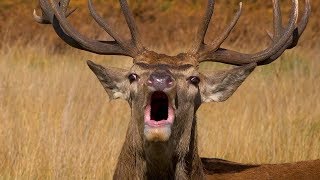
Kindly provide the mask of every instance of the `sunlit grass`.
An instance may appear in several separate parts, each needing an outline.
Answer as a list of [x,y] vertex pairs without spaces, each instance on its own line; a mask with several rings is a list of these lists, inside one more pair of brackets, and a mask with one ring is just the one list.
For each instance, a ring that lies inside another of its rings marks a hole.
[[[86,59],[105,65],[124,68],[129,68],[132,62],[129,58],[110,56],[106,57],[93,55],[66,47],[57,37],[51,27],[37,26],[31,19],[31,13],[36,1],[16,1],[0,0],[0,161],[0,179],[111,179],[124,138],[131,111],[124,100],[109,101],[107,95],[96,78],[86,65]],[[228,102],[204,104],[198,111],[198,127],[199,147],[201,156],[221,158],[244,163],[269,163],[290,162],[320,158],[320,87],[319,24],[317,18],[311,18],[309,25],[297,48],[289,51],[276,62],[268,66],[258,67]],[[152,49],[174,54],[189,47],[205,3],[191,0],[189,1],[168,1],[160,6],[163,1],[149,2],[140,6],[138,1],[130,3],[131,7],[141,14],[136,19],[144,37],[144,43]],[[247,52],[254,52],[266,45],[265,30],[271,23],[271,1],[265,6],[262,2],[249,1],[244,3],[244,12],[236,28],[224,46]],[[83,18],[88,16],[85,1],[79,0],[72,3],[80,7],[72,20],[73,24],[88,36],[103,39],[107,35],[95,29],[91,18]],[[222,30],[229,21],[237,4],[233,2],[232,8],[218,0],[213,23],[206,39],[211,40]],[[114,11],[107,11],[104,15],[121,34],[127,31],[126,27],[117,25],[120,16],[118,1],[111,0],[110,5]],[[205,63],[200,66],[201,71],[210,71],[227,67],[210,63]],[[318,9],[317,2],[313,2],[313,16],[317,17]],[[106,6],[97,6],[99,12],[105,12]],[[94,2],[109,5],[109,1],[99,1]],[[14,6],[18,2],[20,6]]]
[[[129,118],[129,106],[122,100],[110,101],[99,82],[86,66],[85,60],[90,59],[105,65],[130,68],[131,60],[112,57],[100,57],[75,50],[62,54],[55,54],[48,49],[30,45],[18,45],[0,50],[0,154],[0,176],[5,177],[27,179],[48,179],[110,178],[114,170],[119,152],[124,139]],[[319,62],[310,60],[291,51],[284,56],[277,62],[269,66],[257,69],[240,88],[231,99],[226,102],[217,104],[213,103],[203,105],[198,112],[199,147],[201,156],[223,158],[240,162],[261,163],[291,162],[302,160],[320,158],[320,104],[320,85]],[[200,68],[204,71],[216,68],[209,63]]]

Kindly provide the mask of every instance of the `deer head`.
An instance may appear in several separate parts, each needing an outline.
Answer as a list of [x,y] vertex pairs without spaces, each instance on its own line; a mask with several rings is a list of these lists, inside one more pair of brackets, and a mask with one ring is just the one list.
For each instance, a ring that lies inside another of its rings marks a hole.
[[[210,22],[214,7],[214,0],[208,0],[208,5],[191,50],[174,56],[169,56],[151,51],[144,47],[140,39],[140,35],[126,0],[120,0],[120,4],[131,33],[131,39],[123,39],[99,16],[90,0],[88,2],[90,13],[95,20],[115,41],[100,41],[87,38],[71,26],[67,18],[74,10],[68,11],[69,1],[39,0],[42,11],[42,16],[34,15],[37,22],[42,23],[51,23],[54,29],[61,39],[71,46],[83,50],[103,55],[120,55],[133,57],[133,66],[128,70],[106,67],[88,61],[89,67],[95,74],[111,99],[121,98],[127,100],[131,107],[132,117],[128,131],[127,139],[131,139],[132,143],[127,147],[127,151],[140,151],[142,157],[146,157],[147,166],[159,166],[158,169],[162,169],[160,165],[166,166],[165,171],[172,170],[173,172],[179,168],[186,172],[186,158],[190,152],[196,153],[196,125],[195,114],[200,105],[205,102],[219,102],[227,100],[257,66],[269,64],[278,58],[286,50],[295,47],[307,24],[310,12],[309,0],[305,0],[306,7],[300,22],[298,24],[298,0],[292,0],[292,8],[288,25],[284,27],[282,21],[281,13],[278,0],[273,0],[274,18],[274,33],[270,36],[272,43],[268,48],[253,54],[245,54],[220,47],[235,26],[241,14],[242,4],[239,4],[239,9],[230,24],[213,43],[205,43],[204,38]],[[198,72],[199,62],[211,61],[239,66],[232,69],[208,74]],[[131,156],[126,150],[125,145],[120,157]],[[150,161],[156,162],[157,158],[162,162],[156,165]],[[171,158],[161,158],[162,153],[166,156]],[[170,159],[166,164],[164,159]],[[160,149],[154,148],[161,145]],[[192,156],[193,160],[198,157]],[[185,162],[179,164],[180,160]],[[152,172],[147,170],[146,174]]]

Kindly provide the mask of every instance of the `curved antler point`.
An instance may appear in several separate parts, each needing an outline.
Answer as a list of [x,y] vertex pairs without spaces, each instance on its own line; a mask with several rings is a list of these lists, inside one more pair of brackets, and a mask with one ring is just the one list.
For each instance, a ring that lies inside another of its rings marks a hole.
[[37,23],[44,24],[45,22],[43,21],[45,21],[42,16],[39,16],[36,11],[36,9],[33,10],[33,15],[34,19]]

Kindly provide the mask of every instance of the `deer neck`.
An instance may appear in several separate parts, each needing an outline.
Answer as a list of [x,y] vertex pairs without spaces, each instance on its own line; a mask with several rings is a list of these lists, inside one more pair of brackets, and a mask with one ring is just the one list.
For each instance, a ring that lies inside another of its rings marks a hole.
[[[141,117],[134,116],[134,111],[129,125],[126,139],[119,157],[117,168],[114,177],[136,177],[142,179],[189,179],[190,177],[195,178],[202,178],[203,176],[202,164],[197,149],[197,145],[196,118],[194,113],[179,113],[184,115],[180,117],[176,117],[176,121],[180,123],[174,127],[172,136],[168,142],[148,142],[143,139],[143,134],[138,123],[141,121]],[[177,131],[182,128],[184,131]]]

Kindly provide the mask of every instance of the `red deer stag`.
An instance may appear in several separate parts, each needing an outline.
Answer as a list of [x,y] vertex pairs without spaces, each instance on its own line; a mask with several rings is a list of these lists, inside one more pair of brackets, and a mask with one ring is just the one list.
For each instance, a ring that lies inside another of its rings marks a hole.
[[[131,39],[120,37],[96,11],[91,0],[88,1],[90,13],[96,22],[112,37],[115,41],[102,41],[90,39],[77,31],[66,18],[75,10],[68,10],[69,0],[62,0],[58,2],[54,0],[39,0],[43,16],[39,16],[34,12],[35,21],[42,24],[52,24],[53,28],[59,37],[72,47],[102,55],[120,55],[132,57],[134,63],[130,70],[106,67],[88,61],[88,65],[100,81],[110,98],[124,98],[130,105],[132,114],[125,142],[122,148],[114,175],[114,179],[236,179],[320,179],[320,160],[311,161],[288,164],[264,165],[245,165],[217,159],[199,158],[197,146],[197,123],[195,114],[200,105],[205,102],[220,102],[228,99],[255,68],[257,66],[269,64],[283,54],[285,50],[293,48],[297,45],[299,39],[306,27],[310,14],[311,9],[309,0],[305,0],[305,9],[298,23],[298,0],[292,0],[292,8],[287,26],[283,26],[279,4],[279,0],[273,0],[274,21],[273,26],[272,44],[264,50],[253,54],[246,54],[223,48],[221,46],[236,24],[240,16],[242,4],[228,27],[219,36],[214,42],[206,44],[204,40],[214,9],[214,0],[208,0],[208,5],[204,16],[197,33],[192,49],[186,53],[181,53],[175,56],[171,56],[156,53],[145,48],[141,41],[140,34],[134,21],[132,13],[129,9],[126,0],[120,0],[120,5],[131,34]],[[198,71],[199,62],[212,61],[239,66],[229,70],[222,71],[214,74],[203,74]]]

